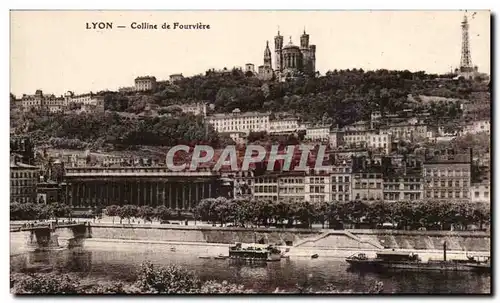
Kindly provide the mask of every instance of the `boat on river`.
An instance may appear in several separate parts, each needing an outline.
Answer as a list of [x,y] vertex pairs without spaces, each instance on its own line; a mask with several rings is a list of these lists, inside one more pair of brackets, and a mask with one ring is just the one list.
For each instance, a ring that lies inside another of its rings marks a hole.
[[376,257],[372,258],[367,257],[363,252],[349,257],[346,260],[350,265],[353,268],[364,270],[373,270],[377,271],[392,270],[432,271],[487,271],[491,269],[489,261],[484,261],[472,258],[468,258],[467,260],[434,260],[422,261],[418,254],[411,252],[381,251],[376,253]]
[[447,260],[447,243],[443,242],[443,260],[434,260],[430,259],[424,262],[417,253],[391,250],[378,251],[375,258],[369,258],[363,253],[359,253],[351,256],[346,259],[351,267],[364,270],[404,270],[427,271],[491,271],[491,266],[489,257],[484,258],[469,256],[465,259]]
[[241,243],[237,243],[229,248],[229,258],[233,260],[248,261],[252,262],[254,261],[259,262],[280,261],[282,257],[281,251],[271,245],[253,244],[244,245]]
[[229,258],[229,256],[223,255],[221,254],[215,257],[214,258],[214,259],[219,260],[224,260]]
[[471,271],[482,272],[491,272],[491,261],[489,257],[486,257],[486,260],[482,261],[481,260],[476,262],[470,262],[466,264],[464,265],[468,267],[469,267]]

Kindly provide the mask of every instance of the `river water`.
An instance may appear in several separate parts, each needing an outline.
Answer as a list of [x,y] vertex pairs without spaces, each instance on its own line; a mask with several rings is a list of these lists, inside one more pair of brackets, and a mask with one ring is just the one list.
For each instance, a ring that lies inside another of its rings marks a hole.
[[226,280],[230,282],[242,284],[261,293],[272,292],[277,288],[281,290],[295,290],[297,285],[309,285],[316,290],[324,290],[327,285],[331,285],[340,290],[351,290],[355,292],[365,292],[377,281],[384,282],[384,292],[395,293],[466,293],[481,294],[490,293],[491,275],[468,272],[414,272],[366,273],[350,271],[345,260],[334,258],[324,258],[312,259],[304,257],[296,257],[278,262],[271,262],[261,266],[235,265],[226,260],[202,259],[197,257],[206,252],[171,250],[169,246],[129,243],[100,243],[76,249],[46,252],[27,252],[11,256],[11,272],[47,272],[51,271],[76,274],[83,279],[95,282],[104,281],[134,281],[138,266],[144,261],[150,261],[157,265],[177,264],[194,271],[204,280]]

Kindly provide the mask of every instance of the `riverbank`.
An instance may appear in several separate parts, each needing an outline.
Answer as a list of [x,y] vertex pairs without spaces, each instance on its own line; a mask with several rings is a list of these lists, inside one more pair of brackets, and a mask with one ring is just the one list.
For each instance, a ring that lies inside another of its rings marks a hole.
[[[287,250],[290,256],[307,257],[316,254],[329,257],[344,258],[358,252],[373,254],[380,249],[393,249],[399,251],[406,251],[417,252],[424,258],[442,258],[442,245],[446,241],[449,256],[455,258],[465,258],[466,254],[490,255],[490,236],[489,232],[445,231],[412,231],[390,230],[347,230],[307,229],[247,228],[217,227],[203,225],[193,226],[174,225],[134,224],[91,223],[90,232],[91,238],[84,240],[84,246],[98,246],[102,243],[148,244],[152,249],[156,249],[160,246],[173,247],[180,251],[193,247],[203,248],[207,254],[216,255],[227,253],[227,247],[237,242],[273,244]],[[27,251],[26,242],[30,236],[30,232],[11,232],[11,255]],[[62,239],[67,239],[73,235],[69,229],[57,229],[55,235]]]
[[446,242],[449,250],[466,251],[490,251],[490,233],[481,231],[413,231],[391,230],[340,230],[318,229],[288,229],[266,228],[239,228],[227,227],[166,225],[162,226],[147,225],[115,224],[92,224],[91,231],[92,238],[149,241],[188,242],[232,244],[236,242],[249,243],[254,242],[295,247],[322,249],[380,249],[385,248],[394,249],[441,250],[444,242]]

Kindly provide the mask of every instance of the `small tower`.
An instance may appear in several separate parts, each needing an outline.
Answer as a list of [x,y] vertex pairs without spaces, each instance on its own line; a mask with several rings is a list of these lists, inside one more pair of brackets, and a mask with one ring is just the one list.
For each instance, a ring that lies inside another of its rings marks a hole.
[[264,66],[270,68],[272,68],[272,63],[271,52],[269,46],[269,41],[266,41],[266,47],[264,53]]
[[462,43],[461,58],[460,67],[461,71],[468,71],[473,69],[473,67],[470,53],[469,34],[469,26],[468,22],[467,17],[465,14],[463,20],[461,24],[462,30]]
[[278,72],[282,70],[282,56],[283,40],[283,36],[281,36],[279,29],[278,32],[276,36],[275,37],[275,45],[276,65],[276,69]]

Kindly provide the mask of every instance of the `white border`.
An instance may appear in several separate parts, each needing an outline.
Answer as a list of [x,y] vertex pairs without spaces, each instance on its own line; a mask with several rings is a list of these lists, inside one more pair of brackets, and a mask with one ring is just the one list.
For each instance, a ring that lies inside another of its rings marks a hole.
[[[3,46],[1,46],[3,66],[9,66],[9,28],[10,24],[8,9],[43,9],[47,10],[56,9],[71,9],[76,10],[80,9],[137,10],[171,9],[178,10],[198,10],[209,9],[213,10],[226,9],[238,10],[242,9],[263,10],[283,9],[290,10],[391,10],[435,10],[478,9],[490,9],[494,12],[499,12],[499,1],[487,0],[471,0],[467,1],[459,0],[438,2],[434,0],[404,1],[388,1],[352,0],[332,3],[324,0],[313,0],[301,1],[293,0],[281,1],[255,0],[244,2],[226,0],[196,1],[187,0],[172,2],[142,0],[138,1],[123,1],[116,2],[100,0],[72,1],[8,1],[1,1],[2,10],[1,17],[2,22],[1,31]],[[2,146],[2,165],[5,165],[0,183],[4,206],[0,213],[1,217],[2,227],[0,234],[4,249],[1,251],[3,263],[0,285],[2,292],[2,302],[5,297],[9,301],[16,299],[9,293],[9,265],[7,261],[9,254],[8,214],[9,196],[8,176],[9,169],[7,162],[9,150],[8,140],[9,134],[9,106],[7,97],[10,91],[9,76],[9,69],[5,68],[2,71],[2,90],[3,102],[0,102],[1,112],[4,117],[0,120],[3,125],[0,130]],[[185,298],[185,300],[202,300],[206,301],[233,300],[248,300],[243,297],[232,298],[210,297],[201,297],[197,298]],[[108,302],[118,302],[124,300],[141,300],[142,298],[135,298],[111,297],[109,298],[89,298],[93,300]],[[266,301],[270,302],[283,299],[275,297],[252,298],[252,300]],[[451,297],[444,300],[465,299],[470,302],[478,299],[465,297]],[[52,297],[25,298],[29,301],[40,300],[52,300]],[[285,300],[308,300],[308,297],[286,297]],[[346,300],[338,297],[332,298],[325,297],[320,300],[328,301]],[[74,301],[77,297],[56,298],[59,301]],[[183,298],[160,298],[150,300],[178,300]],[[495,178],[495,188],[500,189],[500,180]],[[370,296],[361,298],[349,298],[357,300],[370,300]],[[500,140],[495,124],[495,141]],[[495,106],[495,114],[500,114],[500,106]],[[396,300],[410,300],[416,298],[400,297]],[[495,246],[495,260],[497,260],[498,251]],[[495,286],[497,286],[499,278],[495,277]],[[493,66],[496,76],[498,71],[497,67]],[[497,86],[497,80],[494,76],[495,89]],[[437,302],[438,298],[429,299]],[[497,34],[492,31],[492,37]],[[498,151],[495,147],[495,157]]]

